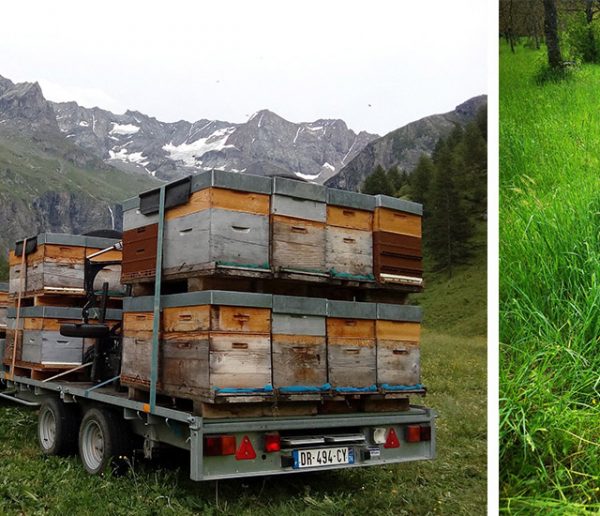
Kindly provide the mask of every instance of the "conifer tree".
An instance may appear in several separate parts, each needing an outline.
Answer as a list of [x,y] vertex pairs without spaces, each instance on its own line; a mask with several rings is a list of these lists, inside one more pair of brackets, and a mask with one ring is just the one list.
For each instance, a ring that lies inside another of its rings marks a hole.
[[373,195],[382,194],[392,196],[395,194],[395,190],[384,168],[380,165],[378,165],[372,174],[366,178],[361,189],[362,193]]

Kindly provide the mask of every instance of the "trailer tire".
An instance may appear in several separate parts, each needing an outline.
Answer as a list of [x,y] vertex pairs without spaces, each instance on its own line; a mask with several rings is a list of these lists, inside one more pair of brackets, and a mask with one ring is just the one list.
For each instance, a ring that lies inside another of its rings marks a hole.
[[129,427],[122,418],[114,411],[103,408],[91,408],[84,414],[79,430],[79,454],[84,467],[88,473],[95,475],[111,471],[117,475],[125,472],[129,463],[128,459],[132,451],[132,437]]
[[51,455],[63,456],[72,455],[77,452],[77,440],[80,417],[79,408],[74,404],[66,404],[56,397],[48,397],[42,402],[38,417],[38,440],[42,452],[46,455]]

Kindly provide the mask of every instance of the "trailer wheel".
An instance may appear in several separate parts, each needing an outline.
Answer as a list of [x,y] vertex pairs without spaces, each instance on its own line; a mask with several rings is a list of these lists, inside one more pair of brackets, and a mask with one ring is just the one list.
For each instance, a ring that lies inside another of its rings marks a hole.
[[127,457],[132,451],[132,439],[128,425],[114,412],[103,408],[91,408],[86,413],[81,423],[79,431],[79,454],[86,472],[94,475],[110,471],[119,475],[125,471],[128,463]]
[[44,400],[41,405],[38,417],[38,440],[43,453],[47,455],[54,455],[63,456],[75,454],[77,449],[77,437],[80,418],[78,407],[73,404],[67,404],[55,397],[49,397]]

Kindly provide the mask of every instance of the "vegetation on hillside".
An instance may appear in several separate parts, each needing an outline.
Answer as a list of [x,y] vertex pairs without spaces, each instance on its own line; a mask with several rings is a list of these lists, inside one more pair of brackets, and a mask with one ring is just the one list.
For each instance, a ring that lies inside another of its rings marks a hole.
[[535,78],[545,58],[545,50],[529,49],[516,44],[514,55],[508,45],[502,45],[500,56],[500,358],[500,434],[501,496],[504,509],[516,513],[559,512],[569,514],[600,511],[600,402],[598,337],[600,333],[600,231],[600,177],[598,173],[600,141],[600,99],[598,92],[600,69],[597,65],[581,65],[569,81],[536,82]]
[[379,165],[365,181],[361,189],[362,193],[390,195],[407,198],[424,205],[423,232],[427,237],[424,241],[431,260],[430,264],[434,270],[444,270],[450,277],[458,264],[467,263],[473,253],[475,228],[484,217],[487,205],[487,108],[482,108],[474,121],[464,127],[457,125],[448,137],[439,140],[431,157],[423,153],[414,171],[409,174],[394,167],[387,171]]

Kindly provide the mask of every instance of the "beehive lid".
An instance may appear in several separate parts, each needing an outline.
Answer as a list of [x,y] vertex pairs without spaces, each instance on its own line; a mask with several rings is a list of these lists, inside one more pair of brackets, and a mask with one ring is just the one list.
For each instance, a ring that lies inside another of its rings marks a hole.
[[[268,294],[222,291],[201,291],[189,293],[175,294],[161,296],[161,308],[210,305],[241,306],[263,308],[271,308],[272,304],[272,296]],[[126,297],[123,301],[123,308],[124,312],[152,311],[154,306],[154,296],[144,296],[142,297]]]
[[[20,314],[20,318],[30,318],[34,317],[38,318],[57,319],[82,319],[82,308],[74,307],[37,306],[33,307],[21,307]],[[108,309],[106,312],[106,320],[122,320],[122,311],[117,309]],[[97,308],[92,308],[89,312],[89,319],[97,319],[101,311]],[[9,318],[16,318],[16,307],[9,307],[7,314]]]
[[327,303],[327,314],[329,317],[340,318],[365,319],[375,319],[377,314],[377,307],[376,303],[357,302],[347,301],[335,301],[329,300]]
[[327,192],[328,196],[327,201],[329,205],[353,208],[368,211],[374,211],[376,200],[374,196],[337,189],[329,188]]
[[[29,254],[35,250],[37,246],[45,244],[52,245],[50,244],[77,247],[87,247],[104,249],[112,246],[120,240],[118,239],[58,233],[42,233],[27,239],[27,247],[26,254]],[[21,247],[24,239],[16,242],[14,246],[10,249],[15,251],[18,256],[21,251],[17,252]]]
[[423,207],[421,204],[406,200],[384,195],[377,195],[375,198],[376,206],[414,214],[422,216],[423,212]]
[[192,193],[206,188],[213,187],[249,192],[265,194],[271,194],[272,190],[272,186],[271,179],[263,176],[241,173],[231,172],[216,170],[212,170],[192,176]]
[[289,314],[323,316],[327,315],[327,300],[322,298],[314,298],[290,296],[273,295],[273,312],[276,313]]
[[381,304],[377,304],[377,319],[382,320],[386,320],[406,322],[422,322],[422,309],[420,306],[385,304]]
[[322,202],[327,202],[327,188],[320,185],[278,177],[273,177],[273,194],[283,195],[297,198]]

